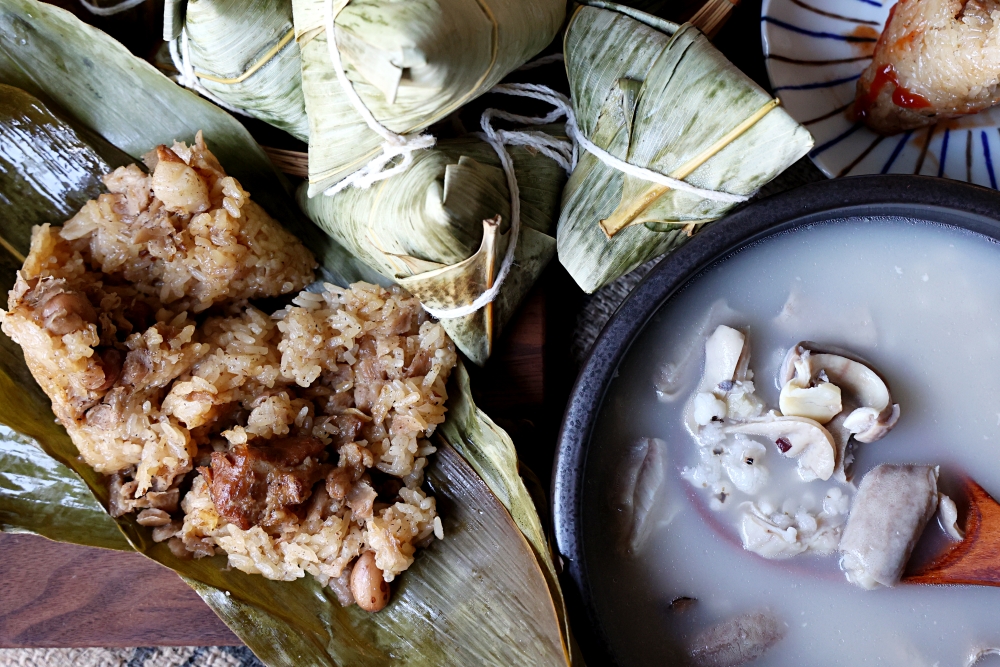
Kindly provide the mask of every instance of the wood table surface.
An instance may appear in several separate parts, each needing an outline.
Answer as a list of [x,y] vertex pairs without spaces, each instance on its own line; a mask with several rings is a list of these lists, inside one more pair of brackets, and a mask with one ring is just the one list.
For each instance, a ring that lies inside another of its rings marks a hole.
[[[38,536],[0,533],[0,647],[177,646],[202,645],[234,645],[242,643],[176,573],[141,555],[54,542]],[[545,365],[542,352],[545,335],[545,296],[541,288],[532,293],[506,332],[486,369],[473,369],[478,403],[493,416],[528,414],[541,408],[544,398],[543,374]]]

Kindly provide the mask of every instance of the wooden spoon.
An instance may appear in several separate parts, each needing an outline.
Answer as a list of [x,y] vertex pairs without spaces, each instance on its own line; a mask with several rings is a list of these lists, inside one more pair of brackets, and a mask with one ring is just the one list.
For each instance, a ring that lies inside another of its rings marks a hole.
[[979,585],[1000,586],[1000,505],[975,481],[968,479],[965,484],[970,504],[967,516],[965,538],[949,548],[934,561],[902,579],[905,583]]

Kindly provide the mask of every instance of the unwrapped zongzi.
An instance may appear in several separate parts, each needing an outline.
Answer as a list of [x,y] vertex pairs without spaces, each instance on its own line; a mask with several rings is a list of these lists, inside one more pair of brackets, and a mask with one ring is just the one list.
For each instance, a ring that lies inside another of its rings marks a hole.
[[630,165],[686,182],[710,195],[677,190],[620,170],[585,150],[565,189],[557,234],[559,259],[583,289],[589,293],[655,257],[680,245],[701,225],[720,217],[742,198],[750,195],[806,153],[813,143],[810,134],[782,110],[768,94],[724,58],[698,30],[687,24],[679,26],[639,12],[601,2],[579,8],[566,29],[565,57],[578,131],[601,150]]
[[[330,196],[309,198],[304,184],[299,192],[299,202],[309,217],[358,258],[406,288],[430,308],[445,309],[470,304],[493,283],[507,249],[510,232],[510,192],[495,149],[481,139],[469,137],[441,141],[435,148],[417,153],[410,168],[367,189],[348,188]],[[441,321],[458,347],[477,364],[486,363],[499,332],[556,251],[552,234],[561,191],[567,177],[562,167],[549,157],[522,147],[510,147],[520,194],[522,222],[513,266],[495,300],[470,315]],[[560,133],[562,126],[549,126],[549,132]]]
[[337,48],[346,75],[364,105],[387,130],[404,135],[422,130],[492,88],[500,79],[547,47],[564,21],[565,0],[498,0],[487,5],[476,0],[293,0],[295,29],[302,56],[302,84],[310,126],[309,169],[309,196],[323,192],[380,155],[384,138],[370,128],[341,87],[331,59],[325,25],[328,10],[335,19]]
[[[152,542],[168,542],[172,552],[201,558],[224,552],[233,568],[287,582],[310,573],[343,603],[378,612],[389,600],[389,582],[412,565],[416,549],[443,535],[434,500],[421,489],[427,457],[436,451],[427,439],[445,418],[446,382],[457,360],[453,343],[415,298],[399,288],[356,283],[347,289],[327,285],[322,294],[303,292],[270,317],[246,301],[288,294],[313,282],[314,259],[302,243],[279,225],[223,169],[198,132],[194,144],[160,145],[144,157],[150,173],[131,163],[102,176],[105,189],[61,226],[37,224],[0,321],[0,329],[21,347],[27,365],[83,459],[94,470],[109,476],[109,509],[116,518],[135,513],[138,524],[153,528]],[[56,119],[41,102],[15,87],[0,86],[15,113],[0,113],[0,130],[15,150],[26,143],[11,130],[35,128],[50,160],[34,167],[33,175],[44,174],[49,164],[73,165],[74,159],[58,153],[65,147],[86,158],[75,181],[90,190],[86,172],[104,163],[68,125]],[[37,200],[38,188],[12,194],[14,199]],[[206,319],[196,316],[213,306],[217,309]]]

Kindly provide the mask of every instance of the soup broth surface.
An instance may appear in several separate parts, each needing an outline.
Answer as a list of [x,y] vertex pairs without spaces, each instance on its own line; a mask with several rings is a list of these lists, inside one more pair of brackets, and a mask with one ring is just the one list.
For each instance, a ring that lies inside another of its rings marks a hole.
[[[838,556],[801,555],[785,560],[767,560],[743,549],[732,509],[710,510],[705,493],[680,477],[683,468],[698,463],[697,445],[683,425],[686,399],[696,390],[704,364],[704,340],[721,323],[748,333],[756,392],[769,408],[778,409],[777,369],[787,349],[803,339],[843,347],[867,359],[886,378],[902,413],[897,426],[883,439],[857,448],[853,482],[880,462],[940,465],[939,489],[957,501],[963,525],[965,499],[960,490],[962,474],[971,476],[997,498],[1000,490],[1000,246],[981,236],[948,227],[895,219],[852,219],[812,226],[770,238],[715,265],[664,305],[630,349],[609,389],[594,432],[586,469],[584,542],[595,603],[617,660],[624,665],[665,665],[703,629],[742,613],[768,608],[787,626],[785,636],[753,665],[873,665],[911,667],[965,665],[981,650],[1000,646],[1000,588],[901,585],[867,592],[848,583],[838,565]],[[646,519],[654,526],[635,553],[623,553],[616,543],[621,518],[612,500],[628,449],[647,436],[666,441],[666,474],[659,500]],[[769,490],[778,504],[788,495],[822,497],[835,481],[800,482],[795,474],[795,461],[782,458],[773,445],[768,450]],[[926,558],[948,545],[935,518],[929,523],[915,559]],[[659,400],[656,389],[668,364],[675,370],[680,397],[670,403]],[[696,598],[695,603],[670,606],[679,597]],[[1000,664],[988,658],[978,664]]]

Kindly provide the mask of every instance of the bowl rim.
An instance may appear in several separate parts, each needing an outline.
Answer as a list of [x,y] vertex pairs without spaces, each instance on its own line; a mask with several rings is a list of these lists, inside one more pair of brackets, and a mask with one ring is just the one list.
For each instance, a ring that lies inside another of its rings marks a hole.
[[663,304],[706,269],[751,245],[793,229],[849,217],[900,217],[967,230],[1000,242],[1000,192],[972,184],[925,176],[901,175],[866,175],[818,181],[754,202],[716,222],[660,261],[626,298],[605,325],[584,362],[570,394],[558,438],[552,476],[551,499],[555,547],[562,564],[565,593],[576,636],[589,664],[616,664],[612,648],[599,617],[590,585],[582,535],[584,475],[591,434],[611,380],[633,343]]

